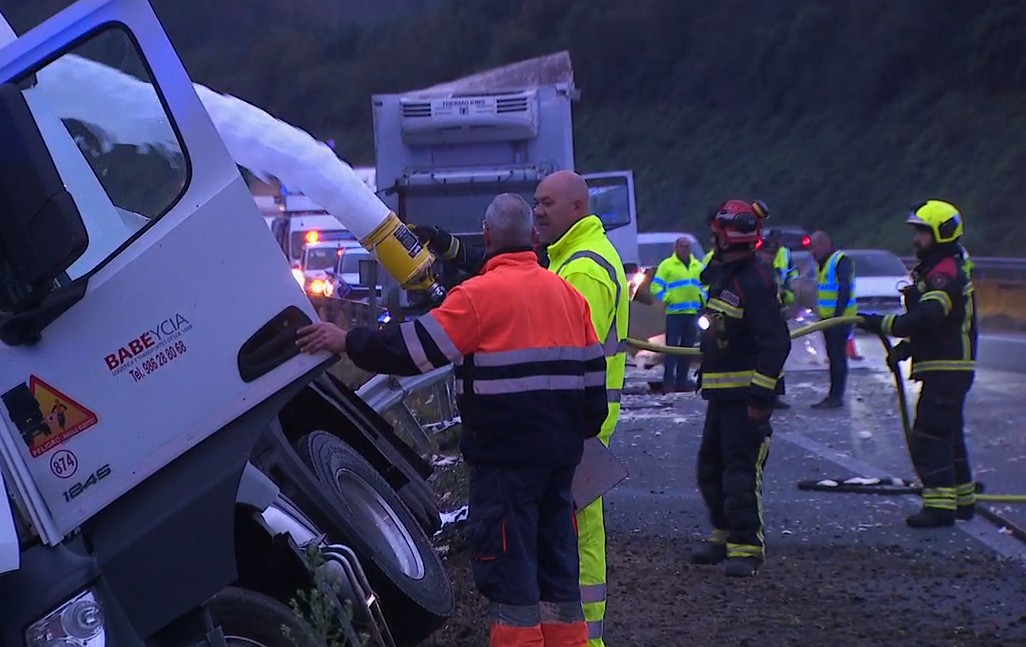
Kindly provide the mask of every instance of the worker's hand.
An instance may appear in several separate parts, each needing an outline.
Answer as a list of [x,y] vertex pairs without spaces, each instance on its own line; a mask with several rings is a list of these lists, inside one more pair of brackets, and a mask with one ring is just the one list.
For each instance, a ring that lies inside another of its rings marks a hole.
[[883,317],[881,315],[857,313],[859,318],[860,316],[861,321],[857,322],[856,326],[861,329],[871,332],[878,333],[881,331]]
[[430,245],[435,239],[435,235],[436,231],[434,227],[418,225],[413,223],[407,223],[407,228],[416,235],[419,241],[424,244]]
[[888,366],[892,368],[892,370],[897,368],[899,363],[908,359],[911,358],[911,344],[907,341],[903,341],[894,346],[888,351],[887,360]]
[[435,227],[435,233],[433,243],[434,250],[446,260],[452,261],[459,256],[462,244],[458,239],[445,230],[439,227]]
[[347,331],[329,322],[322,321],[299,329],[297,333],[297,345],[302,352],[312,354],[327,350],[336,354],[345,353],[346,346]]

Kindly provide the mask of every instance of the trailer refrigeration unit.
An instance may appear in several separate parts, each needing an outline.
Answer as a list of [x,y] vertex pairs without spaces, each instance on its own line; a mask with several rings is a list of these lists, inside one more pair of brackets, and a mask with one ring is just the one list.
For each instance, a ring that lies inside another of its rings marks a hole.
[[[438,528],[440,518],[426,480],[431,468],[397,438],[387,423],[326,370],[336,358],[298,354],[294,331],[316,315],[295,279],[151,8],[145,0],[81,0],[0,50],[0,362],[0,643],[5,647],[314,645],[318,620],[290,610],[289,603],[318,595],[343,644],[414,645],[435,630],[454,609],[449,579],[425,534]],[[152,138],[152,145],[89,146],[89,134],[114,114],[121,129]],[[117,93],[89,73],[103,67],[125,76]],[[235,298],[221,276],[245,277],[246,298]]]
[[[416,92],[372,96],[378,192],[384,202],[406,222],[441,227],[464,238],[480,237],[485,207],[498,192],[518,193],[531,203],[537,182],[550,173],[563,169],[574,169],[573,130],[571,105],[578,95],[570,74],[558,82],[520,83],[498,73],[494,82],[480,81],[485,74]],[[633,175],[629,170],[585,175],[590,188],[592,212],[600,216],[610,238],[628,269],[637,264],[637,231]]]

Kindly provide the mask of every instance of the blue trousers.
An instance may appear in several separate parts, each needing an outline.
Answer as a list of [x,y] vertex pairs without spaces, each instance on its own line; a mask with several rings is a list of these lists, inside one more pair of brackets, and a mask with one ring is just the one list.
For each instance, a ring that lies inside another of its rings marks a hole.
[[833,398],[842,399],[844,395],[848,370],[847,342],[852,330],[852,325],[845,325],[830,328],[823,331],[824,340],[829,363],[830,385],[829,396]]
[[471,465],[467,540],[471,548],[473,581],[480,593],[492,603],[522,607],[536,605],[540,602],[559,603],[580,603],[579,563],[574,504],[570,489],[576,467],[511,467]]
[[[666,314],[666,346],[682,346],[689,347],[693,345],[697,334],[697,328],[695,322],[696,316],[693,312],[689,314]],[[664,370],[663,385],[668,386],[685,387],[692,358],[667,353],[664,358]]]

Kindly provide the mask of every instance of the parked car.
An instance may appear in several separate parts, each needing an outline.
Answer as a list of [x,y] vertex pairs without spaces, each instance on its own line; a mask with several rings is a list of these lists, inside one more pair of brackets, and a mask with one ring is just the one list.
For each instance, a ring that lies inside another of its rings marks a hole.
[[799,226],[785,225],[771,225],[764,228],[763,233],[764,237],[770,237],[775,231],[780,241],[782,246],[786,247],[793,252],[806,251],[810,248],[811,242],[811,237],[809,232],[804,228]]
[[[911,278],[905,265],[898,256],[886,250],[876,249],[843,250],[853,260],[855,271],[855,286],[857,307],[860,312],[883,314],[901,314],[904,310],[902,289],[911,284]],[[817,266],[809,252],[794,252],[793,260],[800,273],[795,288],[798,304],[815,310],[817,295]]]

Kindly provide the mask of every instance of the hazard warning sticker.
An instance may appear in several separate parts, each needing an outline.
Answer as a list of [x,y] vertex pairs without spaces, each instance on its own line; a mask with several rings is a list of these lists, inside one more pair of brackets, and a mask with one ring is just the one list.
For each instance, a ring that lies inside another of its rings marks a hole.
[[30,433],[23,433],[23,437],[29,449],[31,456],[35,458],[62,444],[74,436],[97,424],[98,419],[95,413],[37,377],[30,375],[29,388],[32,396],[39,405],[39,411],[42,416],[42,422]]

